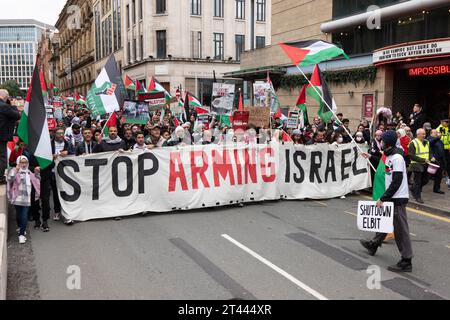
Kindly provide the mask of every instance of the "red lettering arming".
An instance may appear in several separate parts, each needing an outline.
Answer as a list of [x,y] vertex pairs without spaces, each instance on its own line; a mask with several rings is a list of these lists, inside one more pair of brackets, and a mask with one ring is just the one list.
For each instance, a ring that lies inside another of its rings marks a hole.
[[219,174],[226,181],[228,174],[230,181],[230,185],[235,185],[235,181],[233,171],[233,169],[228,151],[224,149],[223,152],[223,156],[221,156],[219,151],[215,150],[212,150],[213,166],[214,183],[215,187],[220,187],[220,183]]
[[253,183],[257,183],[256,166],[256,151],[255,149],[251,149],[251,159],[250,157],[248,148],[244,150],[244,154],[245,164],[244,162],[245,170],[245,184],[248,184],[249,177],[249,175]]
[[[198,182],[198,175],[202,181],[205,188],[209,188],[210,186],[205,174],[205,173],[208,168],[207,154],[203,151],[191,151],[191,167],[192,183],[192,187],[195,191],[195,189],[199,189]],[[196,163],[196,159],[201,156],[202,162],[202,166],[198,167],[197,167]]]
[[239,156],[239,153],[237,149],[234,150],[234,155],[236,166],[237,179],[237,183],[238,185],[242,185],[242,167]]
[[170,165],[169,188],[169,192],[173,192],[177,189],[176,188],[177,179],[179,179],[181,184],[181,187],[183,191],[187,191],[188,187],[185,172],[182,163],[181,159],[180,152],[176,151],[178,152],[171,152],[170,157]]
[[[275,163],[272,161],[268,161],[266,165],[266,155],[269,155],[269,158],[273,158],[274,154],[274,150],[271,148],[265,148],[260,150],[260,160],[261,172],[262,180],[267,183],[272,182],[274,182],[276,178],[275,167]],[[270,168],[269,169],[270,174],[268,176],[266,173],[266,167]]]

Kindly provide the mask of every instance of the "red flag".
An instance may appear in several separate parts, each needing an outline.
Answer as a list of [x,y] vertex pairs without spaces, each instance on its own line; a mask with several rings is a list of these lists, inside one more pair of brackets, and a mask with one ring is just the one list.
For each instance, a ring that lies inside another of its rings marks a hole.
[[282,131],[282,139],[284,142],[288,142],[293,141],[291,137],[283,130]]
[[115,112],[113,112],[110,117],[105,126],[104,130],[104,134],[105,136],[109,136],[109,128],[113,127],[117,127],[117,117]]
[[240,93],[239,102],[238,112],[239,111],[244,111],[243,101],[242,97],[242,93]]

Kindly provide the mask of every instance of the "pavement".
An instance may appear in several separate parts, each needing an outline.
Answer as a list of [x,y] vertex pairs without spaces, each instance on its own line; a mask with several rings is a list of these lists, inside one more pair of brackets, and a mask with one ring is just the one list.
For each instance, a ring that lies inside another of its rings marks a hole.
[[450,217],[450,188],[445,184],[444,179],[441,183],[441,190],[446,193],[444,195],[433,193],[433,182],[431,179],[428,184],[423,188],[422,197],[424,204],[417,203],[414,199],[411,199],[410,206],[419,209],[443,215]]
[[7,249],[8,215],[6,195],[6,185],[0,185],[0,300],[5,300],[6,296],[7,280]]
[[359,231],[356,226],[356,209],[358,200],[367,200],[368,195],[354,195],[346,198],[321,201],[273,201],[250,204],[243,207],[228,207],[131,217],[118,221],[109,219],[78,223],[70,227],[51,221],[49,233],[31,230],[27,245],[19,246],[10,227],[9,250],[8,299],[61,299],[65,300],[94,299],[162,299],[225,300],[233,298],[267,300],[367,299],[394,300],[448,299],[450,295],[450,218],[415,209],[408,209],[411,237],[415,254],[413,272],[409,274],[395,274],[385,268],[401,258],[394,242],[386,243],[373,258],[360,246],[359,239],[372,237],[373,234]]

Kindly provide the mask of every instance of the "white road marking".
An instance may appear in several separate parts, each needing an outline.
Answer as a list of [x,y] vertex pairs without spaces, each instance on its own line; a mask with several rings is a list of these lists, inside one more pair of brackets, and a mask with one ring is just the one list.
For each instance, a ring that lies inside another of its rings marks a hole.
[[320,300],[329,300],[327,298],[310,287],[294,277],[282,269],[272,263],[252,250],[226,234],[223,234],[222,237],[226,239],[241,249],[249,254],[269,267],[305,291],[312,295],[316,298]]
[[314,202],[319,204],[325,207],[327,207],[327,204],[323,202],[318,201],[314,201]]
[[415,237],[418,236],[416,234],[412,233],[409,234]]
[[347,211],[343,211],[346,213],[354,216],[357,216],[357,214]]

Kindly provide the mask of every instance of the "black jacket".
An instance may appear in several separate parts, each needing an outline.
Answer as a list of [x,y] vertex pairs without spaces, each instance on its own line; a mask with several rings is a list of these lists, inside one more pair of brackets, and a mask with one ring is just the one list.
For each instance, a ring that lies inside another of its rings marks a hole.
[[413,113],[413,117],[414,123],[410,126],[413,134],[416,136],[416,133],[418,129],[422,128],[424,123],[425,123],[425,116],[422,111],[421,112],[414,114]]
[[13,106],[4,102],[3,100],[0,100],[0,141],[6,142],[12,140],[13,138],[14,129],[16,125],[16,123],[20,118],[19,112],[16,106]]
[[94,149],[94,153],[100,153],[105,152],[116,151],[120,149],[125,150],[126,150],[126,144],[124,140],[122,140],[118,143],[111,144],[113,143],[107,143],[106,141],[102,141],[101,143],[96,145]]
[[[85,154],[87,154],[86,149],[86,144],[87,143],[83,142],[78,144],[77,145],[75,149],[75,154],[78,156]],[[94,153],[95,148],[97,145],[98,144],[94,141],[91,141],[91,153]]]
[[444,144],[440,138],[430,136],[426,138],[430,143],[430,146],[432,157],[434,157],[438,163],[438,165],[442,168],[446,168],[446,160]]

